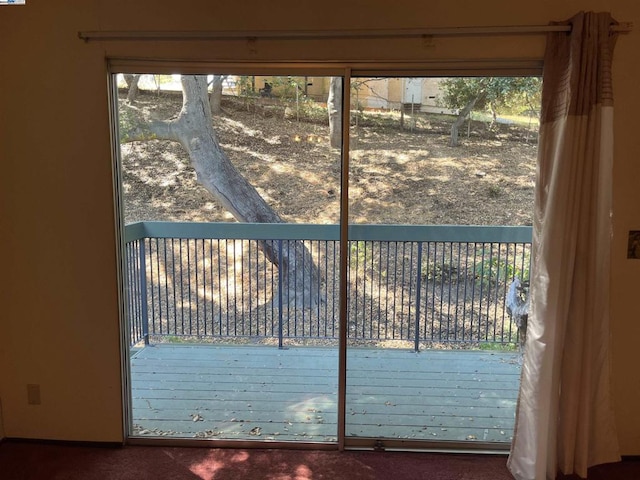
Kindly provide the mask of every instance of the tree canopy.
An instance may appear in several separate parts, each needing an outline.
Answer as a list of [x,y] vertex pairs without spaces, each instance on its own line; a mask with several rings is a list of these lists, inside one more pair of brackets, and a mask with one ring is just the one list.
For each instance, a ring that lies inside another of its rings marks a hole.
[[459,111],[458,118],[452,127],[451,146],[457,145],[457,131],[466,117],[474,110],[481,110],[490,111],[495,122],[498,112],[521,113],[525,112],[531,115],[537,115],[537,109],[535,105],[540,105],[540,100],[542,80],[538,77],[456,77],[444,79],[440,84],[442,93],[439,101],[442,106]]
[[541,78],[537,77],[459,77],[444,79],[440,84],[442,95],[440,99],[442,105],[452,109],[462,109],[476,98],[475,109],[489,109],[494,113],[505,110],[521,109],[525,110],[540,103],[541,83]]

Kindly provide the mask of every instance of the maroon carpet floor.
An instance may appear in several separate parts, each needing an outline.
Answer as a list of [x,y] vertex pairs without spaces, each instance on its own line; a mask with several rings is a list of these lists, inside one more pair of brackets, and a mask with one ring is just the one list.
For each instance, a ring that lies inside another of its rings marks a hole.
[[[184,480],[234,480],[238,479],[299,480],[419,480],[512,480],[506,468],[506,456],[488,455],[411,453],[407,452],[348,452],[293,450],[190,448],[132,446],[116,448],[6,441],[0,444],[0,480],[7,480]],[[640,462],[634,461],[597,467],[590,471],[589,480],[627,480],[640,479]],[[578,477],[561,477],[570,480]]]

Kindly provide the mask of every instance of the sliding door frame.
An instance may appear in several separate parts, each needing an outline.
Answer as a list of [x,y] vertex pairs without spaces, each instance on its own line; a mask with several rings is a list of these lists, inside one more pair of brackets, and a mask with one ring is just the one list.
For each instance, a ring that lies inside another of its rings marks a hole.
[[340,242],[339,297],[340,303],[338,361],[338,413],[337,426],[338,450],[345,450],[346,416],[347,364],[347,318],[348,314],[347,277],[348,255],[343,253],[350,251],[348,245],[349,209],[349,170],[350,148],[350,124],[351,106],[350,99],[351,71],[348,67],[344,69],[342,84],[342,146],[340,210]]
[[[118,277],[120,297],[120,326],[123,415],[123,438],[128,444],[197,445],[204,444],[225,447],[257,448],[344,449],[376,449],[377,439],[346,437],[347,343],[347,315],[348,309],[347,286],[347,255],[340,255],[339,301],[340,309],[339,327],[337,412],[337,443],[280,442],[182,439],[178,438],[131,438],[132,420],[131,375],[128,339],[128,318],[124,307],[126,291],[124,274],[125,270],[124,221],[119,148],[116,74],[124,73],[143,74],[204,74],[223,73],[228,74],[333,76],[342,78],[342,133],[340,215],[340,252],[348,252],[349,207],[350,125],[351,106],[350,91],[351,79],[357,77],[436,77],[459,76],[540,76],[542,72],[542,60],[493,60],[413,62],[402,61],[394,62],[276,62],[215,62],[118,57],[108,59],[107,64],[111,125],[114,193],[118,258]],[[409,441],[384,439],[385,449],[436,451],[481,451],[494,452],[499,449],[487,444],[458,442]]]

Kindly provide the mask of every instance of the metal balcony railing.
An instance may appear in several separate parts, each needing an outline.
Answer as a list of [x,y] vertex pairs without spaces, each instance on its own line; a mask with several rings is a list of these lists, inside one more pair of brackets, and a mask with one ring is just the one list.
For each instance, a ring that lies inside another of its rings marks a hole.
[[[131,345],[151,339],[211,341],[228,339],[271,342],[281,347],[288,341],[312,342],[330,344],[339,338],[339,226],[332,225],[141,222],[129,225],[125,228],[127,313]],[[515,277],[525,281],[529,278],[531,227],[364,225],[351,225],[349,229],[347,286],[348,314],[346,319],[348,340],[352,345],[405,344],[417,350],[435,344],[516,343],[518,334],[506,311],[505,300],[509,285]],[[299,248],[305,246],[305,255],[296,257],[290,253]],[[314,267],[299,268],[305,261]]]

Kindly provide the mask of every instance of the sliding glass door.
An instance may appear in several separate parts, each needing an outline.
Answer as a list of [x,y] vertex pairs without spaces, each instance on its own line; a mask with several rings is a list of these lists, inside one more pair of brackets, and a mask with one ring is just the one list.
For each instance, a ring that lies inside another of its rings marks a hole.
[[129,435],[135,442],[161,438],[214,440],[223,445],[236,442],[305,443],[337,448],[509,448],[519,380],[521,341],[526,330],[527,290],[536,153],[539,82],[536,78],[352,76],[347,66],[309,71],[256,69],[193,75],[119,71],[112,76],[117,117],[119,195],[123,224],[123,264],[126,310],[123,334],[127,352]]
[[508,449],[513,432],[515,408],[519,386],[519,328],[509,309],[509,294],[515,281],[524,286],[528,280],[534,181],[537,113],[527,107],[538,100],[539,80],[522,78],[432,78],[358,77],[351,80],[352,111],[349,160],[349,208],[346,418],[347,445],[392,448],[420,445],[472,448],[477,445]]
[[341,88],[341,79],[322,76],[236,75],[222,72],[208,75],[114,74],[117,96],[128,324],[126,331],[130,380],[130,435],[135,438],[184,438],[247,441],[336,443],[337,439],[339,301],[339,235],[341,151],[341,103],[333,101],[329,114],[326,106],[333,87]]

